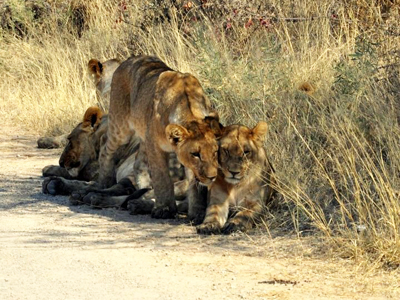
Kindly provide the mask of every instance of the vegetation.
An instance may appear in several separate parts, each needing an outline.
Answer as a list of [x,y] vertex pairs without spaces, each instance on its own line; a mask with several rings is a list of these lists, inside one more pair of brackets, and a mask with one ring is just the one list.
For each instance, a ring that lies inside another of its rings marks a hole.
[[280,0],[215,1],[211,0],[172,1],[144,0],[140,1],[84,0],[69,1],[53,0],[38,1],[6,0],[2,5],[0,13],[0,114],[5,122],[20,124],[41,134],[66,132],[78,121],[87,107],[95,103],[94,88],[86,73],[86,63],[90,58],[107,59],[118,57],[123,59],[133,54],[156,54],[174,69],[192,73],[198,77],[226,124],[237,122],[252,126],[259,120],[266,120],[270,125],[267,148],[276,171],[278,181],[277,188],[282,196],[278,210],[272,211],[266,222],[268,226],[293,230],[301,236],[308,232],[322,236],[326,244],[334,247],[335,253],[390,268],[397,268],[400,264],[400,139],[400,30],[400,4],[395,0],[288,1]]

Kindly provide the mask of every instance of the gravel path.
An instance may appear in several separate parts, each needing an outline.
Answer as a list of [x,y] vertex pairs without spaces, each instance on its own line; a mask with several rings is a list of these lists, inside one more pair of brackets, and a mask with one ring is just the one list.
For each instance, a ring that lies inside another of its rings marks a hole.
[[166,221],[154,220],[147,216],[131,216],[127,212],[113,209],[94,210],[84,206],[69,206],[67,197],[42,195],[41,190],[41,169],[48,164],[56,164],[61,150],[42,150],[35,147],[36,137],[24,134],[8,127],[1,127],[0,132],[0,299],[214,299],[400,299],[399,274],[380,272],[367,272],[351,261],[331,259],[315,254],[317,240],[309,239],[299,240],[292,236],[255,232],[248,235],[218,236],[205,237],[196,235],[194,228],[181,221]]

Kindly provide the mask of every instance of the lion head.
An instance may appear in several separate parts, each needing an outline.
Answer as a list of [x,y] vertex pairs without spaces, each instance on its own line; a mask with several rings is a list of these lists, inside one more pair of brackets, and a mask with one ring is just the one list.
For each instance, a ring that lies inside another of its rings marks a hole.
[[166,134],[169,141],[173,146],[178,159],[181,164],[192,171],[194,175],[200,183],[207,186],[215,180],[218,172],[218,145],[217,138],[221,132],[221,126],[216,117],[208,117],[202,122],[194,121],[185,126],[174,124],[169,124],[166,128]]
[[90,75],[92,75],[96,87],[98,98],[99,103],[101,104],[103,109],[108,110],[109,102],[109,96],[111,88],[111,84],[114,72],[118,68],[121,63],[119,59],[111,59],[106,61],[102,63],[96,59],[91,59],[88,63],[88,68]]
[[226,182],[232,184],[238,184],[249,175],[249,171],[254,167],[263,167],[266,160],[266,155],[262,145],[268,129],[268,124],[264,122],[260,122],[252,129],[239,125],[232,125],[224,128],[219,143],[219,159],[220,169]]
[[72,177],[77,177],[83,169],[91,162],[97,161],[100,145],[101,136],[106,132],[106,127],[105,122],[101,122],[103,114],[101,110],[97,107],[89,107],[84,115],[83,122],[77,125],[69,135],[68,138],[68,142],[60,158],[59,163],[60,166],[65,168]]

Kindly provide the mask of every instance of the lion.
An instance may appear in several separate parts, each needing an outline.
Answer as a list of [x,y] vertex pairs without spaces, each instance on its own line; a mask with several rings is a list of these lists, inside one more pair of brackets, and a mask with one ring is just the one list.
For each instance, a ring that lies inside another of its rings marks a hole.
[[74,179],[84,181],[92,181],[97,179],[98,173],[98,164],[97,160],[100,144],[100,140],[106,130],[107,122],[107,116],[103,114],[100,108],[93,106],[95,107],[89,107],[84,114],[83,121],[78,124],[67,137],[67,144],[66,144],[59,160],[59,166],[50,165],[43,168],[42,173],[44,177],[57,176],[69,179]]
[[97,100],[101,109],[104,111],[108,111],[109,105],[110,92],[112,79],[114,73],[121,63],[120,59],[111,59],[106,61],[102,63],[96,59],[91,59],[88,63],[88,69],[91,76],[93,77],[96,88],[96,92]]
[[217,157],[218,146],[216,138],[219,131],[218,113],[212,108],[210,100],[206,96],[198,80],[191,74],[174,71],[158,58],[150,56],[133,56],[122,63],[114,73],[111,86],[109,117],[106,146],[101,151],[99,160],[100,166],[99,183],[104,187],[111,186],[114,182],[113,176],[115,165],[113,158],[114,153],[134,136],[139,137],[146,153],[156,200],[152,213],[152,218],[174,218],[177,211],[172,180],[169,175],[168,164],[168,153],[176,153],[178,161],[184,165],[188,176],[197,178],[202,185],[209,185],[214,181],[217,175],[218,166]]
[[[99,188],[97,182],[99,169],[98,158],[101,146],[104,142],[108,124],[108,116],[103,114],[102,110],[98,106],[88,107],[84,115],[83,121],[76,126],[68,136],[68,142],[63,151],[59,160],[59,166],[48,166],[43,169],[43,177],[52,177],[44,181],[43,192],[51,194],[61,194],[68,195],[75,191],[84,189],[89,186],[93,188]],[[130,166],[139,148],[140,139],[132,138],[128,146],[114,157],[118,166],[116,174],[116,181],[118,182],[125,177],[130,178],[132,172],[127,170]],[[132,161],[129,163],[124,163],[128,160]],[[129,179],[134,182],[133,177]],[[54,176],[60,177],[57,180]]]
[[[88,69],[89,73],[92,77],[96,88],[96,99],[99,107],[104,111],[108,111],[109,103],[109,98],[111,83],[114,72],[120,64],[120,60],[116,59],[111,59],[106,61],[102,63],[96,59],[91,59],[88,63]],[[68,134],[64,134],[54,137],[43,137],[39,138],[37,142],[38,148],[48,149],[59,148],[63,147],[67,144],[67,140]]]
[[232,125],[222,129],[222,135],[219,141],[219,165],[218,175],[215,181],[209,186],[206,213],[203,223],[197,226],[197,232],[201,234],[214,234],[221,233],[228,234],[235,231],[245,231],[251,228],[260,217],[266,205],[271,201],[272,197],[275,193],[273,186],[275,181],[273,175],[274,171],[267,157],[263,144],[268,127],[267,123],[261,121],[252,129],[239,125]]
[[[99,170],[98,160],[100,149],[105,142],[108,123],[108,115],[104,115],[99,107],[89,107],[84,114],[83,121],[76,126],[68,136],[68,142],[59,160],[59,166],[48,166],[43,169],[43,177],[49,177],[44,180],[42,188],[44,193],[54,195],[58,194],[71,195],[71,204],[85,203],[98,207],[121,207],[125,200],[135,199],[146,193],[142,200],[148,200],[154,197],[151,188],[150,178],[148,173],[146,156],[140,155],[140,139],[132,135],[130,142],[115,153],[114,159],[117,166],[115,176],[117,184],[108,189],[101,189],[97,182]],[[184,170],[172,154],[169,161],[169,168],[171,176],[176,184],[175,191],[178,200],[184,199],[188,184],[184,181]],[[140,205],[132,204],[132,213],[146,213],[148,209],[143,209],[150,204],[144,202]],[[128,194],[133,197],[127,199]]]

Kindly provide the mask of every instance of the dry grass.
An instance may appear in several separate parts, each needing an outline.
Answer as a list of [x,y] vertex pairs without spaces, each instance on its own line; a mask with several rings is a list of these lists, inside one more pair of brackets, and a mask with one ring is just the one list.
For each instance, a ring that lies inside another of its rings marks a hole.
[[[226,123],[240,122],[252,126],[259,120],[267,120],[271,126],[267,146],[277,173],[278,189],[282,195],[282,218],[267,222],[293,229],[300,235],[309,231],[321,234],[339,255],[387,267],[398,267],[400,263],[400,230],[399,173],[400,168],[399,117],[400,87],[399,46],[400,42],[399,5],[392,1],[345,0],[341,1],[275,1],[209,1],[213,8],[195,6],[202,1],[192,1],[193,6],[190,10],[170,8],[166,11],[155,1],[139,1],[125,7],[124,1],[67,1],[25,2],[21,0],[5,1],[12,17],[3,18],[0,53],[0,114],[4,121],[20,124],[39,133],[64,132],[77,122],[85,109],[95,102],[92,85],[86,73],[86,63],[91,58],[107,59],[141,53],[156,55],[178,70],[191,72],[198,77]],[[41,8],[41,16],[35,16],[29,2]]]

